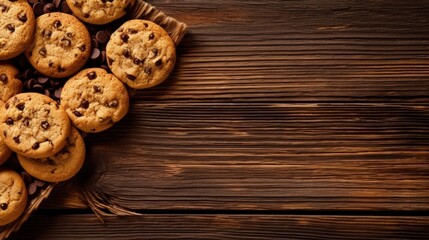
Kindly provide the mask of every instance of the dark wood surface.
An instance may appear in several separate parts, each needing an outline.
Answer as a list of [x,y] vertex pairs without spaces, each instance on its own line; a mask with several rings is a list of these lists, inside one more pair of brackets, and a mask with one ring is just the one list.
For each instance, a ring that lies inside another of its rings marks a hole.
[[43,207],[12,239],[199,239],[425,239],[429,237],[429,33],[429,2],[421,0],[398,1],[316,0],[288,1],[217,1],[201,0],[173,1],[148,1],[189,26],[189,32],[178,49],[178,62],[172,75],[163,85],[139,92],[132,101],[132,109],[124,120],[108,131],[87,137],[88,154],[87,162],[93,164],[104,163],[105,172],[97,187],[115,196],[115,201],[142,214],[136,217],[108,218],[106,224],[101,224],[80,200],[79,194],[69,187],[59,188]]

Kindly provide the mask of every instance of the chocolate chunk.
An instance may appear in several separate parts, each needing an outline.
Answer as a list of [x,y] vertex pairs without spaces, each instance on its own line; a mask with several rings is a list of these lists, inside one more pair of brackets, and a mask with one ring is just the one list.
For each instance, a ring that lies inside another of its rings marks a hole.
[[144,71],[144,73],[148,75],[151,74],[152,70],[150,67],[145,67],[143,71]]
[[15,31],[15,27],[14,24],[9,23],[9,24],[6,25],[6,28],[13,33]]
[[8,82],[8,78],[6,74],[1,74],[0,77],[0,81],[5,84]]
[[65,72],[66,69],[64,68],[60,65],[57,67],[57,71],[61,73],[61,72]]
[[87,75],[87,77],[91,80],[95,79],[97,76],[95,72],[96,71],[91,71],[93,72],[89,72]]
[[36,150],[37,149],[40,147],[40,144],[37,142],[32,145],[32,149]]
[[102,89],[98,86],[93,86],[93,89],[95,93],[102,91],[100,90]]
[[105,32],[107,31],[101,30],[103,31],[99,31],[95,34],[97,35],[95,36],[97,41],[100,43],[105,44],[109,39],[109,37],[107,33]]
[[153,38],[155,37],[154,33],[151,33],[149,36],[149,40],[155,39]]
[[155,63],[155,66],[161,66],[163,62],[162,63],[162,59],[158,59]]
[[127,58],[131,57],[130,56],[130,51],[128,49],[124,49],[122,52],[122,55]]
[[28,20],[26,15],[23,11],[22,13],[18,14],[18,19],[22,22],[26,22]]
[[55,11],[55,7],[53,3],[48,3],[44,6],[43,11],[45,13],[50,13]]
[[21,111],[23,111],[25,108],[25,103],[20,103],[16,105],[16,108]]
[[86,45],[84,44],[78,47],[83,53],[86,49]]
[[12,139],[16,142],[15,143],[19,144],[20,142],[20,136],[19,135],[15,137]]
[[54,21],[54,22],[53,26],[58,29],[58,28],[62,26],[62,25],[61,21],[58,20]]
[[65,13],[71,14],[72,12],[68,5],[66,1],[63,1],[61,4],[61,11]]
[[60,41],[60,44],[64,47],[69,47],[71,44],[71,40],[67,38],[63,37]]
[[43,121],[41,124],[41,127],[46,130],[48,129],[50,125],[47,121]]
[[1,202],[0,207],[2,210],[6,210],[8,208],[8,204],[6,203],[2,203]]
[[99,49],[97,48],[93,48],[90,58],[94,60],[95,60],[99,58],[101,53]]
[[40,2],[38,2],[33,5],[33,10],[36,17],[37,17],[43,14],[44,12],[44,5]]
[[124,33],[123,32],[120,36],[121,40],[126,43],[127,41],[128,43],[129,35],[125,33]]
[[0,10],[1,12],[5,12],[7,10],[7,6],[4,4],[0,4]]
[[128,74],[127,73],[127,78],[133,81],[137,78],[136,77],[132,75]]
[[49,30],[43,30],[42,33],[43,37],[47,39],[49,39],[52,35],[52,31],[48,29]]
[[39,54],[44,57],[46,57],[47,53],[47,51],[45,47],[43,47],[39,50]]
[[80,112],[75,110],[74,112],[73,110],[73,114],[77,117],[81,117],[82,115]]
[[24,126],[28,127],[30,122],[30,119],[29,118],[25,118],[23,121]]
[[6,121],[6,124],[9,125],[13,125],[14,123],[13,119],[9,117]]
[[81,103],[81,107],[85,109],[87,109],[89,106],[89,102],[87,100],[83,100]]
[[117,107],[118,105],[118,101],[116,100],[112,100],[114,101],[109,102],[109,107]]

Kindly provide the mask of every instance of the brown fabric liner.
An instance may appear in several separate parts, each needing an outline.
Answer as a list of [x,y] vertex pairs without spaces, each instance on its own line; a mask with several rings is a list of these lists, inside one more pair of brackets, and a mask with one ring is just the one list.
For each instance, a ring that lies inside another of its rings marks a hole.
[[[80,175],[70,182],[70,184],[76,184],[81,192],[82,198],[93,211],[98,218],[103,222],[103,216],[116,215],[120,216],[135,215],[140,215],[132,211],[115,203],[114,196],[108,194],[102,191],[102,189],[96,188],[96,184],[102,175],[103,173],[97,174],[98,171],[90,168],[97,168],[101,170],[102,166],[96,166],[89,164],[85,164],[83,171],[94,175],[90,177],[95,181],[83,181],[85,177]],[[164,28],[169,34],[177,47],[186,33],[187,29],[187,25],[173,18],[166,15],[161,11],[157,9],[152,5],[141,0],[137,0],[137,1],[131,12],[131,18],[136,19],[145,19],[156,23]],[[44,199],[48,198],[53,189],[58,183],[49,183],[42,188],[37,196],[30,200],[26,209],[22,215],[14,222],[5,226],[0,227],[0,239],[5,239],[9,237],[11,233],[19,230],[22,225],[29,217],[33,212],[37,210]]]

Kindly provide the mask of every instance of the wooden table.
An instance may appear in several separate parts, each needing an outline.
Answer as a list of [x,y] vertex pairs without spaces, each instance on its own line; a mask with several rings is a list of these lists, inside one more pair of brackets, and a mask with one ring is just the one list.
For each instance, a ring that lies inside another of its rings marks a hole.
[[78,198],[78,193],[67,187],[60,187],[54,194],[12,239],[316,239],[320,238],[337,239],[429,239],[429,2],[422,0],[393,1],[321,0],[275,0],[271,1],[243,0],[148,1],[191,27],[178,50],[178,62],[170,79],[158,87],[140,92],[133,100],[130,114],[110,131],[87,138],[89,164],[106,163],[97,186],[104,192],[115,196],[115,201],[141,214],[133,217],[107,217],[103,225]]

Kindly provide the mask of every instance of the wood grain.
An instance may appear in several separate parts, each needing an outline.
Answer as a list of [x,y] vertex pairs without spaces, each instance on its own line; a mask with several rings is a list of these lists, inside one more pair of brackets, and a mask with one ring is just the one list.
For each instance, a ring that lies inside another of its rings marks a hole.
[[386,102],[429,102],[429,5],[423,1],[376,1],[364,2],[348,0],[256,1],[195,1],[152,1],[161,9],[181,20],[188,23],[190,30],[179,48],[179,60],[172,77],[162,86],[141,92],[136,99],[153,102],[167,101],[196,102]]
[[146,215],[139,217],[116,218],[112,217],[108,218],[107,224],[101,224],[96,218],[85,215],[34,216],[28,224],[24,226],[22,230],[11,238],[20,240],[29,239],[131,239],[203,239],[207,240],[224,239],[306,239],[339,239],[343,240],[354,239],[423,239],[429,235],[429,217],[384,217],[362,216],[318,216],[246,215],[169,215]]
[[99,188],[118,197],[117,202],[134,209],[241,209],[294,210],[298,209],[329,210],[429,210],[428,168],[429,160],[429,127],[427,120],[429,116],[428,105],[344,104],[135,104],[127,118],[108,132],[92,135],[87,138],[89,155],[87,159],[94,167],[106,164],[103,177],[97,184]]

